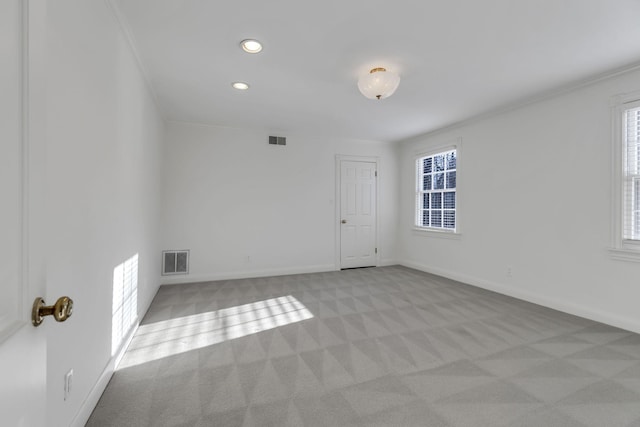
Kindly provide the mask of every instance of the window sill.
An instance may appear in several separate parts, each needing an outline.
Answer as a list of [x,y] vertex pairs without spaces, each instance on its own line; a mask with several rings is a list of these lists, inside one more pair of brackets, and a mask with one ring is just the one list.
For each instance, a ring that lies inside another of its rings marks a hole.
[[632,249],[624,248],[608,248],[608,252],[612,259],[622,261],[636,262],[640,262],[640,251]]
[[413,235],[417,236],[428,237],[445,238],[443,239],[460,240],[461,238],[461,234],[457,232],[445,231],[415,227],[412,227]]

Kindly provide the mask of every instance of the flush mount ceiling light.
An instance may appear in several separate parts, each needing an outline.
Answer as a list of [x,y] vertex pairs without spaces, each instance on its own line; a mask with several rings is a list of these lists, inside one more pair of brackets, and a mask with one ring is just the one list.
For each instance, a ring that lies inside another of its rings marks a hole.
[[246,90],[250,87],[249,86],[247,83],[243,82],[235,82],[231,84],[233,88],[234,88],[238,90]]
[[366,97],[370,99],[383,99],[388,97],[394,93],[398,86],[400,81],[399,75],[393,72],[388,71],[384,68],[378,67],[370,70],[370,72],[363,76],[358,81],[358,87],[361,93]]
[[243,50],[248,53],[258,53],[262,50],[262,46],[260,42],[254,39],[244,39],[240,44]]

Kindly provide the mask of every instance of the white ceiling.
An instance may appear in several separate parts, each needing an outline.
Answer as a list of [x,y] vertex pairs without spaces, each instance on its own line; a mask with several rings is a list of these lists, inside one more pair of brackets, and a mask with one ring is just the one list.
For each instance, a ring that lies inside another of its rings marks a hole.
[[[287,133],[337,136],[370,140],[395,141],[426,132],[529,98],[540,93],[640,62],[640,0],[322,0],[113,0],[123,17],[166,119],[236,127],[265,129],[287,137]],[[402,78],[397,92],[386,100],[368,100],[357,91],[357,77],[378,65],[398,72]],[[238,43],[245,38],[257,38],[265,45],[262,53],[250,55],[243,52]],[[247,81],[252,87],[244,93],[231,88],[231,81]]]

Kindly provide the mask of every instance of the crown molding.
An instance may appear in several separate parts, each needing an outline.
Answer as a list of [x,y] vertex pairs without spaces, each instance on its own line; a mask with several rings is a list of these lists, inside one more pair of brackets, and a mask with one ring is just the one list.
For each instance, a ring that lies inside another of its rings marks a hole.
[[162,119],[166,122],[167,116],[160,102],[151,80],[150,75],[145,67],[137,48],[137,42],[136,42],[129,25],[119,7],[114,0],[105,0],[105,2],[111,11],[118,26],[128,45],[147,88],[155,104]]
[[506,104],[490,110],[430,131],[397,141],[400,143],[408,143],[428,137],[430,137],[476,123],[483,120],[494,117],[507,112],[567,94],[596,84],[606,80],[640,70],[640,61],[580,80],[564,84]]

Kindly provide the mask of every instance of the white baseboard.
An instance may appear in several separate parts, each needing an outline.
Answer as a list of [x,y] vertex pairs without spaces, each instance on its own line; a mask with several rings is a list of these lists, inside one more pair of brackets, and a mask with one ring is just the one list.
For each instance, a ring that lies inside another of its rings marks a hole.
[[381,259],[378,265],[380,267],[389,266],[398,265],[398,261],[394,259]]
[[630,331],[636,333],[640,333],[640,322],[636,319],[632,319],[614,314],[560,300],[554,299],[549,297],[481,279],[474,277],[411,261],[401,261],[400,265],[447,278],[529,302],[570,314]]
[[334,264],[327,264],[325,265],[315,265],[299,267],[278,268],[270,269],[241,271],[205,274],[199,275],[187,275],[165,276],[161,278],[161,284],[166,285],[214,281],[251,278],[266,277],[299,274],[324,272],[337,270]]
[[[124,355],[133,337],[139,326],[139,320],[135,324],[131,329],[119,351],[113,356],[109,360],[94,386],[84,401],[70,425],[72,427],[84,427],[89,419],[99,400],[107,386],[117,366]],[[144,317],[144,315],[138,318]]]

